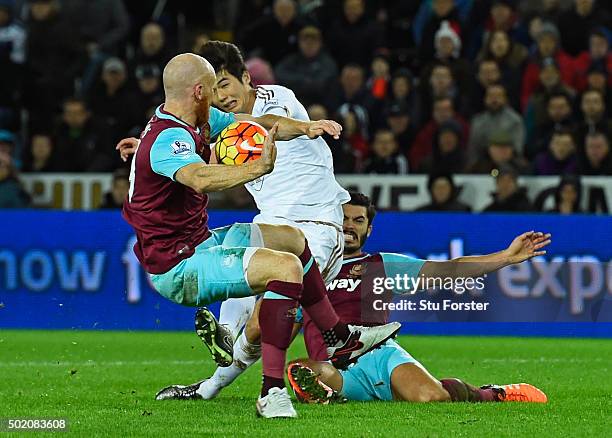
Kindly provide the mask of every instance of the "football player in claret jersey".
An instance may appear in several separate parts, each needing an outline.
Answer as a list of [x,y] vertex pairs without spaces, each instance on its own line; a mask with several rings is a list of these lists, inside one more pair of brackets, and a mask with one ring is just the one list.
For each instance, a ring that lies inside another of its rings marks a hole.
[[[476,387],[457,378],[436,379],[426,369],[398,344],[390,339],[381,348],[369,352],[345,370],[337,370],[326,361],[321,335],[309,319],[305,317],[304,332],[309,358],[292,361],[287,370],[289,382],[300,401],[325,403],[338,399],[337,394],[349,400],[389,400],[420,402],[441,401],[495,402],[502,401],[547,402],[547,397],[543,392],[530,384],[490,385]],[[362,301],[366,293],[362,288],[365,282],[363,273],[372,268],[379,274],[392,278],[397,274],[407,274],[411,277],[468,277],[479,276],[507,265],[518,263],[546,252],[542,250],[550,241],[550,235],[531,231],[516,237],[508,248],[497,253],[481,256],[463,257],[447,261],[429,261],[391,253],[365,253],[362,249],[371,233],[375,210],[367,196],[357,193],[351,193],[351,201],[344,206],[345,255],[343,265],[334,288],[328,292],[331,303],[342,320],[354,322],[362,320]],[[380,323],[385,323],[388,313],[380,312]]]
[[[325,403],[338,398],[337,394],[350,400],[463,401],[546,401],[546,395],[529,384],[475,387],[458,379],[436,379],[398,344],[391,340],[363,356],[353,365],[343,370],[338,370],[327,362],[326,348],[322,335],[308,315],[304,315],[304,336],[309,357],[292,363],[288,366],[288,378],[299,400]],[[542,248],[550,243],[550,234],[528,232],[516,237],[508,248],[497,253],[482,256],[462,257],[447,261],[428,261],[392,253],[366,254],[362,249],[371,233],[375,210],[367,196],[352,192],[350,201],[343,205],[345,245],[342,268],[335,280],[328,284],[328,295],[334,309],[342,320],[358,324],[363,323],[363,302],[366,291],[362,290],[364,274],[393,278],[397,275],[453,278],[479,276],[510,264],[518,263],[546,252]],[[158,393],[157,399],[212,398],[234,380],[229,378],[216,383],[212,391],[208,379],[188,386],[169,386]],[[243,351],[236,355],[235,360],[243,371],[258,359],[257,351]],[[251,318],[246,328],[253,340],[258,336],[257,318]],[[374,316],[379,324],[384,324],[389,316],[387,312],[379,312]],[[372,315],[368,315],[367,323],[372,324]],[[297,323],[293,335],[300,331]]]
[[268,418],[297,416],[285,387],[284,376],[285,359],[298,303],[316,320],[329,345],[329,356],[346,365],[393,336],[400,329],[397,323],[372,328],[350,326],[340,321],[327,298],[325,285],[318,269],[311,269],[314,262],[303,232],[286,225],[240,224],[209,230],[207,220],[207,193],[227,189],[256,179],[272,171],[276,155],[274,141],[277,132],[288,139],[308,132],[312,126],[307,122],[277,117],[265,141],[260,159],[237,166],[209,165],[210,152],[207,135],[219,132],[239,117],[210,108],[215,80],[214,68],[203,58],[192,54],[180,54],[169,61],[164,70],[163,79],[166,102],[159,107],[143,132],[132,162],[129,193],[123,208],[123,216],[136,232],[135,254],[150,278],[154,287],[161,295],[178,304],[195,306],[229,298],[265,294],[260,308],[262,335],[263,381],[261,394],[256,405],[258,415]]

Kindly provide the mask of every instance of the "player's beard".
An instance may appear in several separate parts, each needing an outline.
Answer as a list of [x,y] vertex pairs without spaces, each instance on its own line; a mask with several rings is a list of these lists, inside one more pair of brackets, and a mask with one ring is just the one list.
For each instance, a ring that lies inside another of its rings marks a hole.
[[208,122],[210,109],[210,105],[207,99],[203,99],[197,103],[195,110],[196,118],[196,127],[202,127]]
[[351,241],[347,243],[345,239],[344,252],[346,254],[350,254],[361,250],[365,244],[367,239],[367,232],[360,235],[354,232],[350,232],[347,234],[352,234],[355,238]]

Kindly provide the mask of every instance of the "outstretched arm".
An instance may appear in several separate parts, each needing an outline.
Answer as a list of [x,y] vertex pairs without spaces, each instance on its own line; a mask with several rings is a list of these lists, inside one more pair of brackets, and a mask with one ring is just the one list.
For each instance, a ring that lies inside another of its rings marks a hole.
[[279,125],[277,139],[282,141],[291,140],[300,136],[305,135],[312,139],[327,133],[337,139],[338,139],[341,133],[342,129],[341,125],[334,121],[330,120],[308,121],[304,121],[276,115],[268,114],[258,117],[245,114],[236,114],[235,117],[237,121],[253,121],[263,126],[264,128],[269,129],[276,123]]
[[546,254],[546,251],[542,249],[551,243],[551,234],[533,231],[529,231],[520,235],[513,240],[509,247],[501,251],[487,255],[458,257],[449,261],[426,261],[419,274],[427,278],[429,277],[438,278],[477,277],[497,270],[509,265],[520,263],[534,257]]

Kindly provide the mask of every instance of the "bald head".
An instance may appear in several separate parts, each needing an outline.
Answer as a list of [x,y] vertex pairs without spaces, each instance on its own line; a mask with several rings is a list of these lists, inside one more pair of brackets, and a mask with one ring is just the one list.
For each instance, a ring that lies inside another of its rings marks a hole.
[[[164,89],[167,100],[182,100],[187,98],[195,92],[204,95],[209,95],[215,83],[215,72],[211,64],[202,57],[191,53],[184,53],[176,56],[170,60],[164,69],[163,74],[163,79]],[[196,91],[197,86],[204,86],[204,90]]]

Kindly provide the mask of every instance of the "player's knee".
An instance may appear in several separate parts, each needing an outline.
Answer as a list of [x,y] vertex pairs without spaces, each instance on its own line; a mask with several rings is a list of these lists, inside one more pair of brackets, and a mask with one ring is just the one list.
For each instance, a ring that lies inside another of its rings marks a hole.
[[290,253],[277,253],[275,264],[271,265],[274,266],[273,275],[278,278],[271,278],[271,280],[277,280],[300,283],[302,282],[303,272],[303,267],[298,257]]

